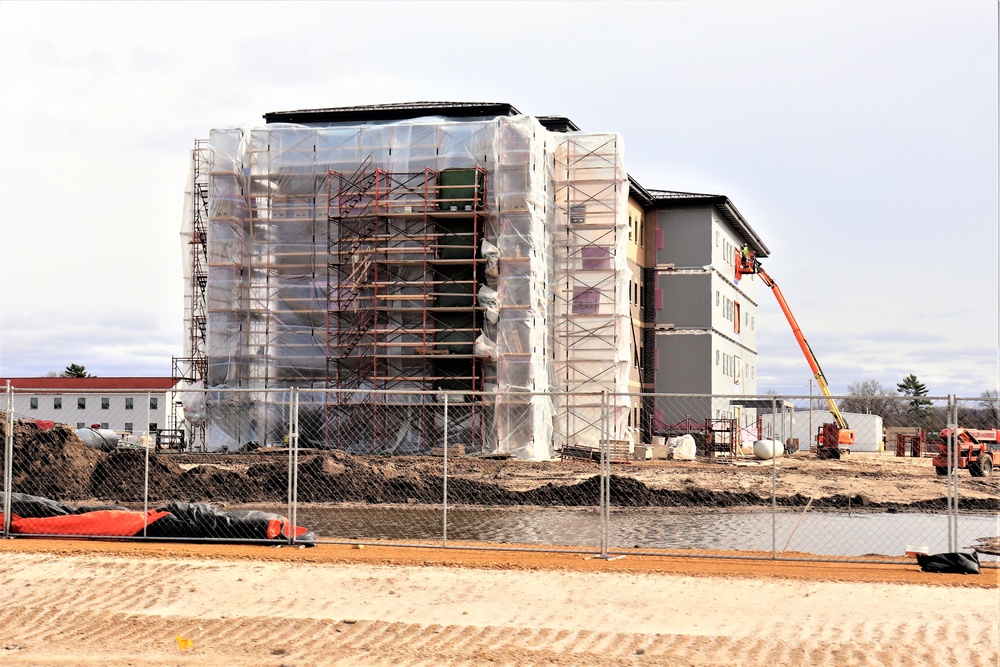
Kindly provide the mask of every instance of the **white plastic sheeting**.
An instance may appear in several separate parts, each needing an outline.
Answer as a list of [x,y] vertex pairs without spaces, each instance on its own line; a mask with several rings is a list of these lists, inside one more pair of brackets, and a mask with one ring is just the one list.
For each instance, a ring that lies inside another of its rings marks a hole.
[[[627,392],[629,371],[628,321],[627,208],[628,186],[619,134],[551,133],[530,116],[463,121],[428,118],[385,124],[343,124],[320,127],[283,124],[212,130],[207,147],[197,152],[199,178],[207,182],[207,285],[202,292],[207,326],[203,351],[197,348],[197,272],[186,270],[188,344],[185,353],[207,359],[207,388],[265,389],[330,387],[329,322],[342,298],[328,278],[328,259],[342,241],[339,228],[327,222],[331,171],[348,174],[380,169],[391,175],[460,168],[485,170],[488,186],[479,256],[485,258],[484,282],[475,305],[485,314],[471,355],[484,355],[484,389],[496,392],[483,450],[534,460],[550,458],[563,443],[595,445],[603,436],[599,392]],[[251,392],[232,397],[210,393],[206,405],[209,447],[235,449],[248,442],[278,442],[288,431],[288,392]],[[417,355],[405,358],[406,332],[385,341],[400,358],[392,362],[399,377],[413,377],[425,362]],[[626,438],[627,404],[615,406],[611,438]],[[401,419],[392,437],[419,450],[419,433],[406,432],[406,419]],[[189,253],[197,252],[191,214],[187,214],[182,235]],[[421,257],[419,242],[398,242],[397,257]],[[432,390],[431,382],[397,382],[395,389]],[[402,212],[420,204],[403,197],[390,203]],[[188,212],[198,203],[198,187],[188,190]],[[398,305],[420,295],[400,288]],[[414,268],[408,279],[417,284],[427,276]],[[370,400],[368,391],[359,391],[358,403]],[[566,392],[553,398],[539,392]]]

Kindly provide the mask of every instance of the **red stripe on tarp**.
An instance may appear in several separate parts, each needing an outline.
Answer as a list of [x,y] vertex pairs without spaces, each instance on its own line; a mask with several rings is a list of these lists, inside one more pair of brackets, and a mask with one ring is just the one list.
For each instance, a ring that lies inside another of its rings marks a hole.
[[[147,513],[123,510],[100,510],[81,514],[39,518],[24,518],[11,514],[11,533],[31,535],[77,535],[111,537],[130,537],[141,533],[144,527],[169,514],[169,512],[152,510]],[[4,516],[0,513],[0,523]]]

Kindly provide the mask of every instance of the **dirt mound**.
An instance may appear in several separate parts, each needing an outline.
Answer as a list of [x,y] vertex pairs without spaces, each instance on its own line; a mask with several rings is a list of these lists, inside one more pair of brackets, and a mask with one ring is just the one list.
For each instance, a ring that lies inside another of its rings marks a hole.
[[[68,424],[58,424],[45,431],[29,420],[15,420],[13,426],[12,479],[12,491],[61,501],[87,499],[91,497],[91,479],[96,468],[107,455],[82,441]],[[0,429],[6,439],[7,426],[5,415],[0,415]],[[4,451],[0,448],[0,463],[4,458]]]
[[[146,472],[146,451],[140,450],[119,450],[107,456],[97,466],[93,474],[91,488],[94,497],[119,502],[139,502],[143,501]],[[177,478],[181,476],[182,470],[178,464],[166,457],[150,454],[148,464],[148,484],[150,500],[155,501],[175,500],[168,493]]]
[[282,485],[280,490],[266,484],[267,477],[250,477],[247,473],[214,465],[205,465],[192,468],[179,475],[166,490],[165,497],[156,500],[171,500],[191,502],[220,501],[241,503],[254,502],[279,502],[287,499],[286,485]]
[[[32,422],[19,421],[14,424],[14,490],[66,502],[95,499],[115,503],[142,502],[147,472],[146,451],[122,449],[106,455],[81,441],[67,424],[43,431]],[[940,511],[947,507],[942,481],[928,468],[883,461],[832,464],[803,457],[790,457],[778,479],[776,506],[801,508],[811,502],[816,509],[885,509],[889,511]],[[388,457],[356,455],[337,450],[298,456],[297,499],[304,503],[441,504],[444,492],[443,461],[426,457]],[[594,463],[570,461],[533,462],[458,457],[449,460],[448,501],[453,504],[504,506],[595,507],[601,500],[601,481]],[[287,454],[286,453],[148,454],[149,502],[171,502],[275,503],[287,501],[290,462]],[[609,479],[610,500],[614,507],[767,507],[771,505],[771,468],[725,466],[711,463],[682,465],[669,462],[657,465],[639,464],[618,470]],[[1000,479],[963,479],[962,510],[1000,511]]]

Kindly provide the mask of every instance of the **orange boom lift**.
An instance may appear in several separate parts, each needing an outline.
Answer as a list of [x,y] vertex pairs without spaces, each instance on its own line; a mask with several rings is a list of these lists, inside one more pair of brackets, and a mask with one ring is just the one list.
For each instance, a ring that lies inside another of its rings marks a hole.
[[818,431],[816,440],[817,454],[820,458],[840,458],[842,454],[848,454],[855,441],[855,435],[848,425],[831,395],[827,381],[814,354],[805,338],[778,285],[764,270],[753,251],[742,252],[736,249],[736,282],[744,275],[759,275],[764,284],[772,290],[812,371],[834,417],[835,423],[823,424]]

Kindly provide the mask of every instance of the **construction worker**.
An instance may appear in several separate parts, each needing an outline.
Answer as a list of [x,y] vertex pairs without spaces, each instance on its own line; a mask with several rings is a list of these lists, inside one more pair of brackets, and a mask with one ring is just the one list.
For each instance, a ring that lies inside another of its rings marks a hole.
[[750,257],[750,250],[748,244],[744,243],[741,250],[742,257],[746,262]]

